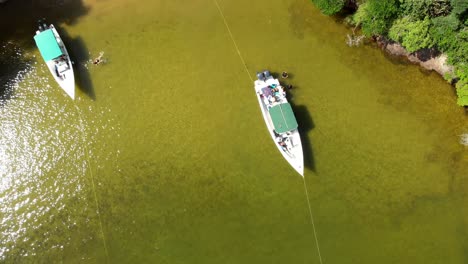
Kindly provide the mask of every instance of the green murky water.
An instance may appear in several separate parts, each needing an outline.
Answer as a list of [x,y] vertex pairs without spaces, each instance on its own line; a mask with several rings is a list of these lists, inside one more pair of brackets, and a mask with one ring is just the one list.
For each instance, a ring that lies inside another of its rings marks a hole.
[[[12,263],[320,263],[308,210],[302,178],[281,158],[266,131],[249,79],[214,0],[137,1],[11,1],[0,7],[2,34],[2,103],[0,107],[0,262]],[[275,72],[290,71],[294,106],[304,137],[306,165],[305,179],[309,194],[323,263],[466,263],[468,258],[468,151],[459,142],[459,135],[468,131],[467,116],[456,104],[453,89],[436,74],[421,72],[418,67],[394,62],[372,47],[349,48],[345,44],[347,29],[332,19],[319,14],[308,0],[269,1],[217,0],[251,76],[257,70],[267,68]],[[45,16],[58,26],[76,63],[78,98],[73,102],[54,84],[32,43],[36,19]],[[85,62],[103,50],[108,63],[97,66]]]

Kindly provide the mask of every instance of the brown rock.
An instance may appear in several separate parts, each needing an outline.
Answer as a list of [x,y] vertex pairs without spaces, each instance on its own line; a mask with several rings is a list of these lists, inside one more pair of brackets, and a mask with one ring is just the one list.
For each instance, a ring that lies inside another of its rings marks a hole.
[[406,57],[409,61],[413,63],[418,64],[422,67],[428,70],[433,70],[437,72],[443,76],[448,73],[453,73],[453,66],[447,64],[447,55],[444,54],[435,49],[422,49],[417,51],[413,53],[409,53],[401,44],[385,38],[386,37],[379,36],[374,39],[380,47],[390,54],[395,56],[399,56]]

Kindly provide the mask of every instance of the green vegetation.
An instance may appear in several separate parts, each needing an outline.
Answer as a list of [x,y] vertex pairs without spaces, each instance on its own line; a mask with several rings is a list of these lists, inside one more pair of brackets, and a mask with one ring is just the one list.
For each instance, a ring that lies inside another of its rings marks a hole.
[[361,26],[363,33],[367,36],[379,35],[383,35],[387,34],[392,22],[396,17],[398,9],[397,4],[395,0],[369,0],[360,5],[353,20],[356,24]]
[[456,73],[459,77],[461,79],[457,82],[456,87],[457,95],[458,97],[457,104],[463,106],[468,106],[468,66],[466,63],[461,65],[457,68]]
[[[382,35],[400,43],[411,53],[426,48],[434,48],[446,54],[448,58],[448,62],[455,67],[453,78],[458,81],[456,85],[459,105],[468,106],[468,0],[360,0],[357,10],[348,21],[361,28],[363,34],[369,37]],[[338,13],[346,4],[348,0],[311,0],[325,14],[330,15]]]
[[312,1],[322,12],[323,13],[327,15],[332,15],[337,13],[342,10],[343,6],[344,8],[345,0],[312,0]]
[[412,21],[410,17],[406,16],[402,18],[395,20],[388,34],[390,38],[401,43],[409,52],[414,52],[422,48],[432,47],[433,43],[432,39],[429,33],[430,20],[426,17],[424,20],[420,20]]

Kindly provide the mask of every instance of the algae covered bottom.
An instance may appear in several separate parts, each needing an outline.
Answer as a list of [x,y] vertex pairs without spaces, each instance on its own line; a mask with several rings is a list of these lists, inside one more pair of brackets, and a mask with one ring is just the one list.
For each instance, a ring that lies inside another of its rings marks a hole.
[[[302,180],[278,154],[261,119],[252,86],[217,8],[212,0],[176,1],[106,1],[39,1],[9,1],[0,7],[2,91],[0,111],[0,263],[52,262],[127,263],[319,263]],[[467,150],[459,141],[459,135],[466,133],[467,117],[456,105],[453,91],[439,76],[389,60],[378,50],[368,47],[348,48],[344,40],[348,31],[341,24],[320,14],[308,0],[275,1],[219,0],[219,4],[250,73],[265,67],[275,72],[290,71],[287,83],[293,85],[291,104],[298,122],[304,151],[304,173],[316,226],[323,263],[466,263],[468,212]],[[38,11],[57,27],[75,63],[77,90],[74,102],[56,88],[31,38]],[[102,52],[106,55],[107,64],[95,65],[87,61]]]

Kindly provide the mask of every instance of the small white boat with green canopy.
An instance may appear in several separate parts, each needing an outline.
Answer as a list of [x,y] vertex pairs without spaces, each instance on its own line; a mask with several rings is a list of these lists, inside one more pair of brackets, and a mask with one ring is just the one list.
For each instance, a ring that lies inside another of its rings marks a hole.
[[39,21],[39,29],[34,37],[37,46],[52,75],[56,81],[69,97],[70,96],[73,100],[75,96],[75,85],[74,74],[71,60],[63,42],[58,33],[53,25],[47,26],[43,21]]
[[303,154],[302,145],[298,129],[298,125],[291,106],[287,100],[285,91],[277,79],[273,78],[268,70],[260,73],[257,73],[258,80],[254,82],[258,101],[260,105],[261,111],[269,132],[277,147],[283,156],[296,171],[302,176],[304,172],[303,163]]

